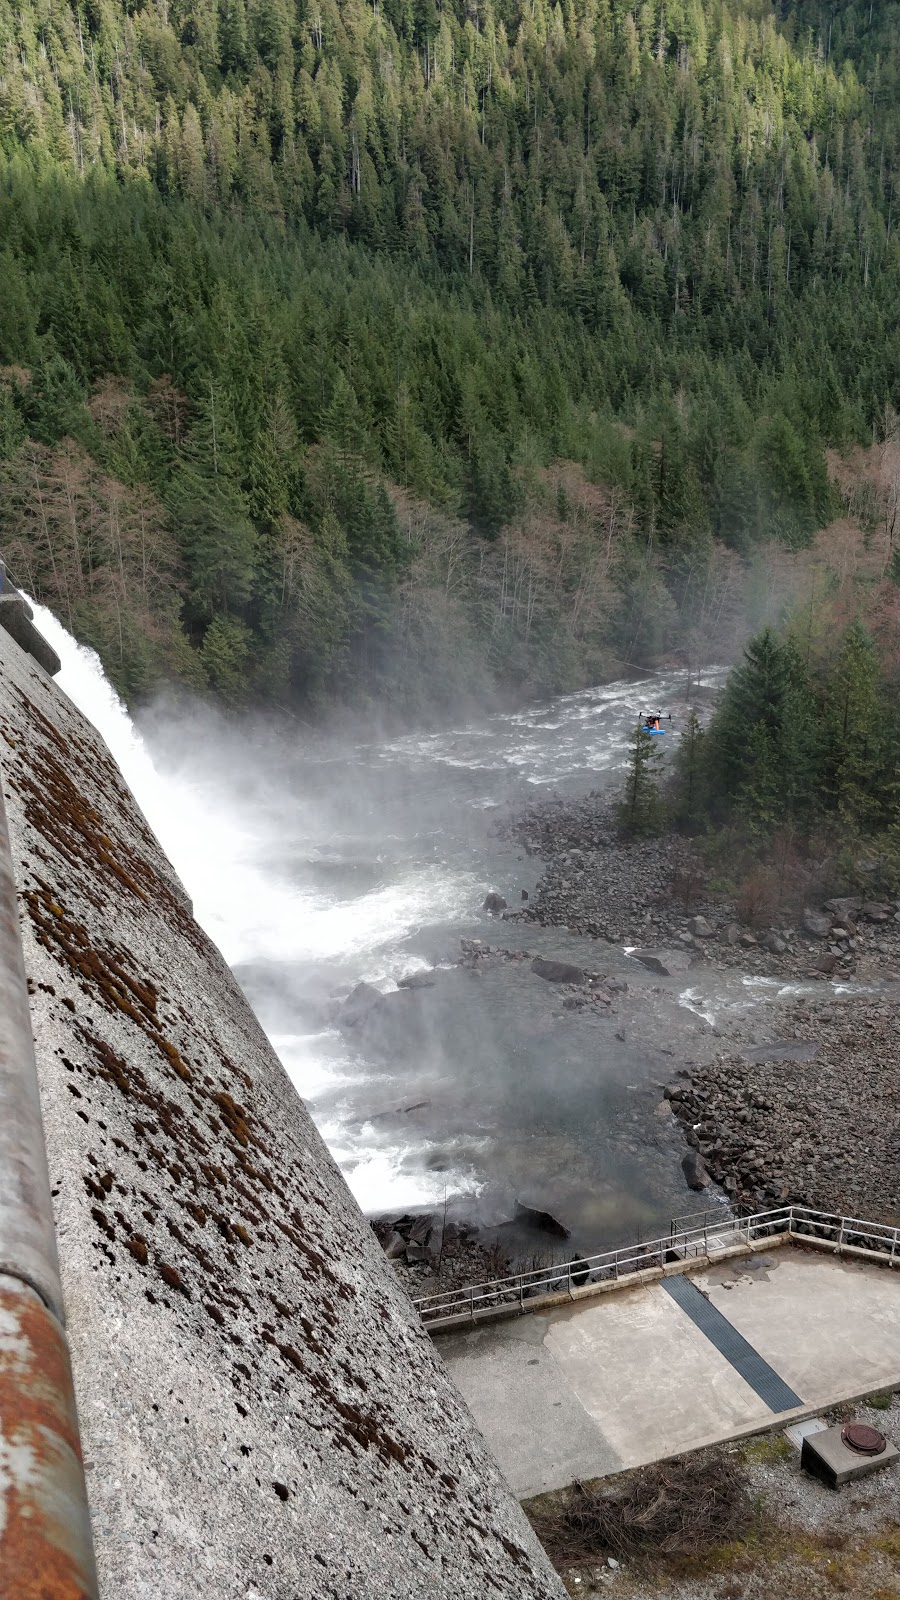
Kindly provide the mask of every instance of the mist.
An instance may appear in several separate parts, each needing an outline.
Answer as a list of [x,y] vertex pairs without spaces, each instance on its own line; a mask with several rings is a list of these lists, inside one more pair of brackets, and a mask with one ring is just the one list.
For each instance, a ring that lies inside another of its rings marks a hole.
[[[203,701],[159,699],[132,721],[92,652],[79,646],[48,611],[37,605],[36,622],[64,662],[58,682],[100,731],[193,901],[195,915],[227,959],[363,1209],[369,1214],[457,1198],[490,1227],[512,1215],[517,1198],[565,1204],[585,1245],[607,1237],[612,1226],[644,1226],[678,1208],[665,1161],[646,1161],[629,1126],[636,1096],[652,1097],[665,1063],[657,1050],[626,1044],[598,1025],[553,1014],[551,992],[515,964],[480,975],[457,967],[461,939],[476,938],[598,965],[598,949],[565,933],[490,919],[481,909],[487,890],[498,889],[513,908],[534,888],[541,864],[497,836],[496,821],[537,797],[618,785],[636,715],[644,702],[669,706],[685,697],[684,675],[660,673],[637,685],[622,681],[512,713],[494,713],[449,729],[361,739],[259,716],[230,720]],[[396,996],[389,1036],[359,1035],[338,1026],[340,1003],[361,980],[391,995],[403,977],[428,971],[430,987]],[[628,955],[603,948],[604,971],[628,968]]]

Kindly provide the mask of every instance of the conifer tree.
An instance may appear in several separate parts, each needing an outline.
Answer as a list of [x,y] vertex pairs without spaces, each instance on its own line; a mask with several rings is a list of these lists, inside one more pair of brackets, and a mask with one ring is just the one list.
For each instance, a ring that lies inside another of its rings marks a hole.
[[618,819],[623,831],[632,836],[638,837],[656,833],[663,824],[663,810],[657,771],[660,755],[655,737],[639,726],[630,739],[631,756],[623,796],[618,808]]
[[847,629],[840,652],[828,676],[823,721],[825,784],[830,803],[848,828],[857,833],[871,827],[877,822],[884,798],[887,721],[881,705],[878,664],[872,639],[857,620]]

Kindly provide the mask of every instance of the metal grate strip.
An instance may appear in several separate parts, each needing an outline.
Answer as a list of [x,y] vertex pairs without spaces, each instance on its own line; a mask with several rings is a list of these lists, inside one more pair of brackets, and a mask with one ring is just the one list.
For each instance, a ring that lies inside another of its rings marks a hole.
[[771,1410],[776,1413],[792,1409],[804,1403],[744,1337],[733,1326],[715,1306],[711,1304],[689,1278],[679,1275],[663,1280],[660,1286],[664,1289]]

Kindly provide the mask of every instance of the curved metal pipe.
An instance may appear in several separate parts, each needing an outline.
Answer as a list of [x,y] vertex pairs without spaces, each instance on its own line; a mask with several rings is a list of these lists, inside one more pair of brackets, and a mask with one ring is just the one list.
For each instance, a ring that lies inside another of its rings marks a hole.
[[25,971],[19,929],[17,896],[2,789],[0,784],[0,1039],[0,1271],[30,1283],[63,1325],[65,1320]]
[[64,1328],[64,1311],[25,972],[19,930],[17,897],[2,790],[0,784],[0,1595],[23,1600],[97,1600],[98,1589],[71,1368]]

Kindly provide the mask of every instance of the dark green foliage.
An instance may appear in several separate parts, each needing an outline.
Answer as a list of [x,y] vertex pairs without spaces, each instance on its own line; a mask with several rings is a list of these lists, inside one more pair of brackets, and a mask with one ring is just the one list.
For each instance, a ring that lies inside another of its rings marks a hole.
[[768,629],[749,642],[742,664],[733,671],[711,725],[700,743],[688,727],[680,752],[675,811],[697,829],[708,822],[735,824],[765,852],[776,835],[806,840],[818,830],[836,831],[842,844],[896,830],[897,773],[900,768],[900,726],[895,693],[868,632],[855,620],[846,630],[834,653],[807,667],[791,638],[781,638]]
[[675,820],[688,831],[698,830],[702,827],[708,800],[706,789],[704,734],[696,711],[691,709],[681,736],[676,761],[677,782],[674,809]]
[[828,679],[822,714],[822,767],[824,788],[828,801],[851,834],[866,832],[877,826],[887,802],[896,790],[896,771],[898,722],[893,697],[882,682],[878,658],[871,638],[857,621],[848,629]]
[[[834,511],[822,447],[868,441],[887,404],[900,405],[900,262],[895,211],[900,155],[900,6],[843,4],[833,16],[801,0],[772,10],[767,0],[698,0],[688,7],[632,8],[605,0],[454,3],[342,0],[323,9],[274,0],[125,0],[33,6],[0,0],[0,365],[26,374],[0,387],[0,461],[12,462],[17,495],[28,476],[21,451],[76,440],[107,484],[149,494],[178,555],[154,614],[180,618],[197,660],[169,651],[173,672],[237,679],[262,695],[393,694],[428,653],[422,608],[408,598],[420,550],[387,493],[396,484],[468,522],[466,570],[482,572],[528,505],[528,477],[567,457],[626,498],[634,515],[614,555],[618,602],[605,613],[606,644],[628,658],[668,646],[716,538],[744,553],[773,535],[800,547]],[[470,612],[475,653],[510,682],[558,686],[585,671],[597,652],[556,625],[564,590],[548,582],[542,604],[485,611],[490,582]],[[120,677],[156,577],[142,552],[139,599],[78,540],[72,578],[106,659],[115,636]],[[36,584],[57,604],[60,562],[27,538],[19,542]],[[760,782],[746,802],[761,827],[770,809]],[[153,676],[141,651],[130,683]]]
[[664,819],[663,807],[659,789],[658,767],[660,756],[655,736],[646,732],[639,725],[631,738],[631,757],[623,797],[618,808],[618,820],[623,831],[634,837],[648,836],[661,830]]

